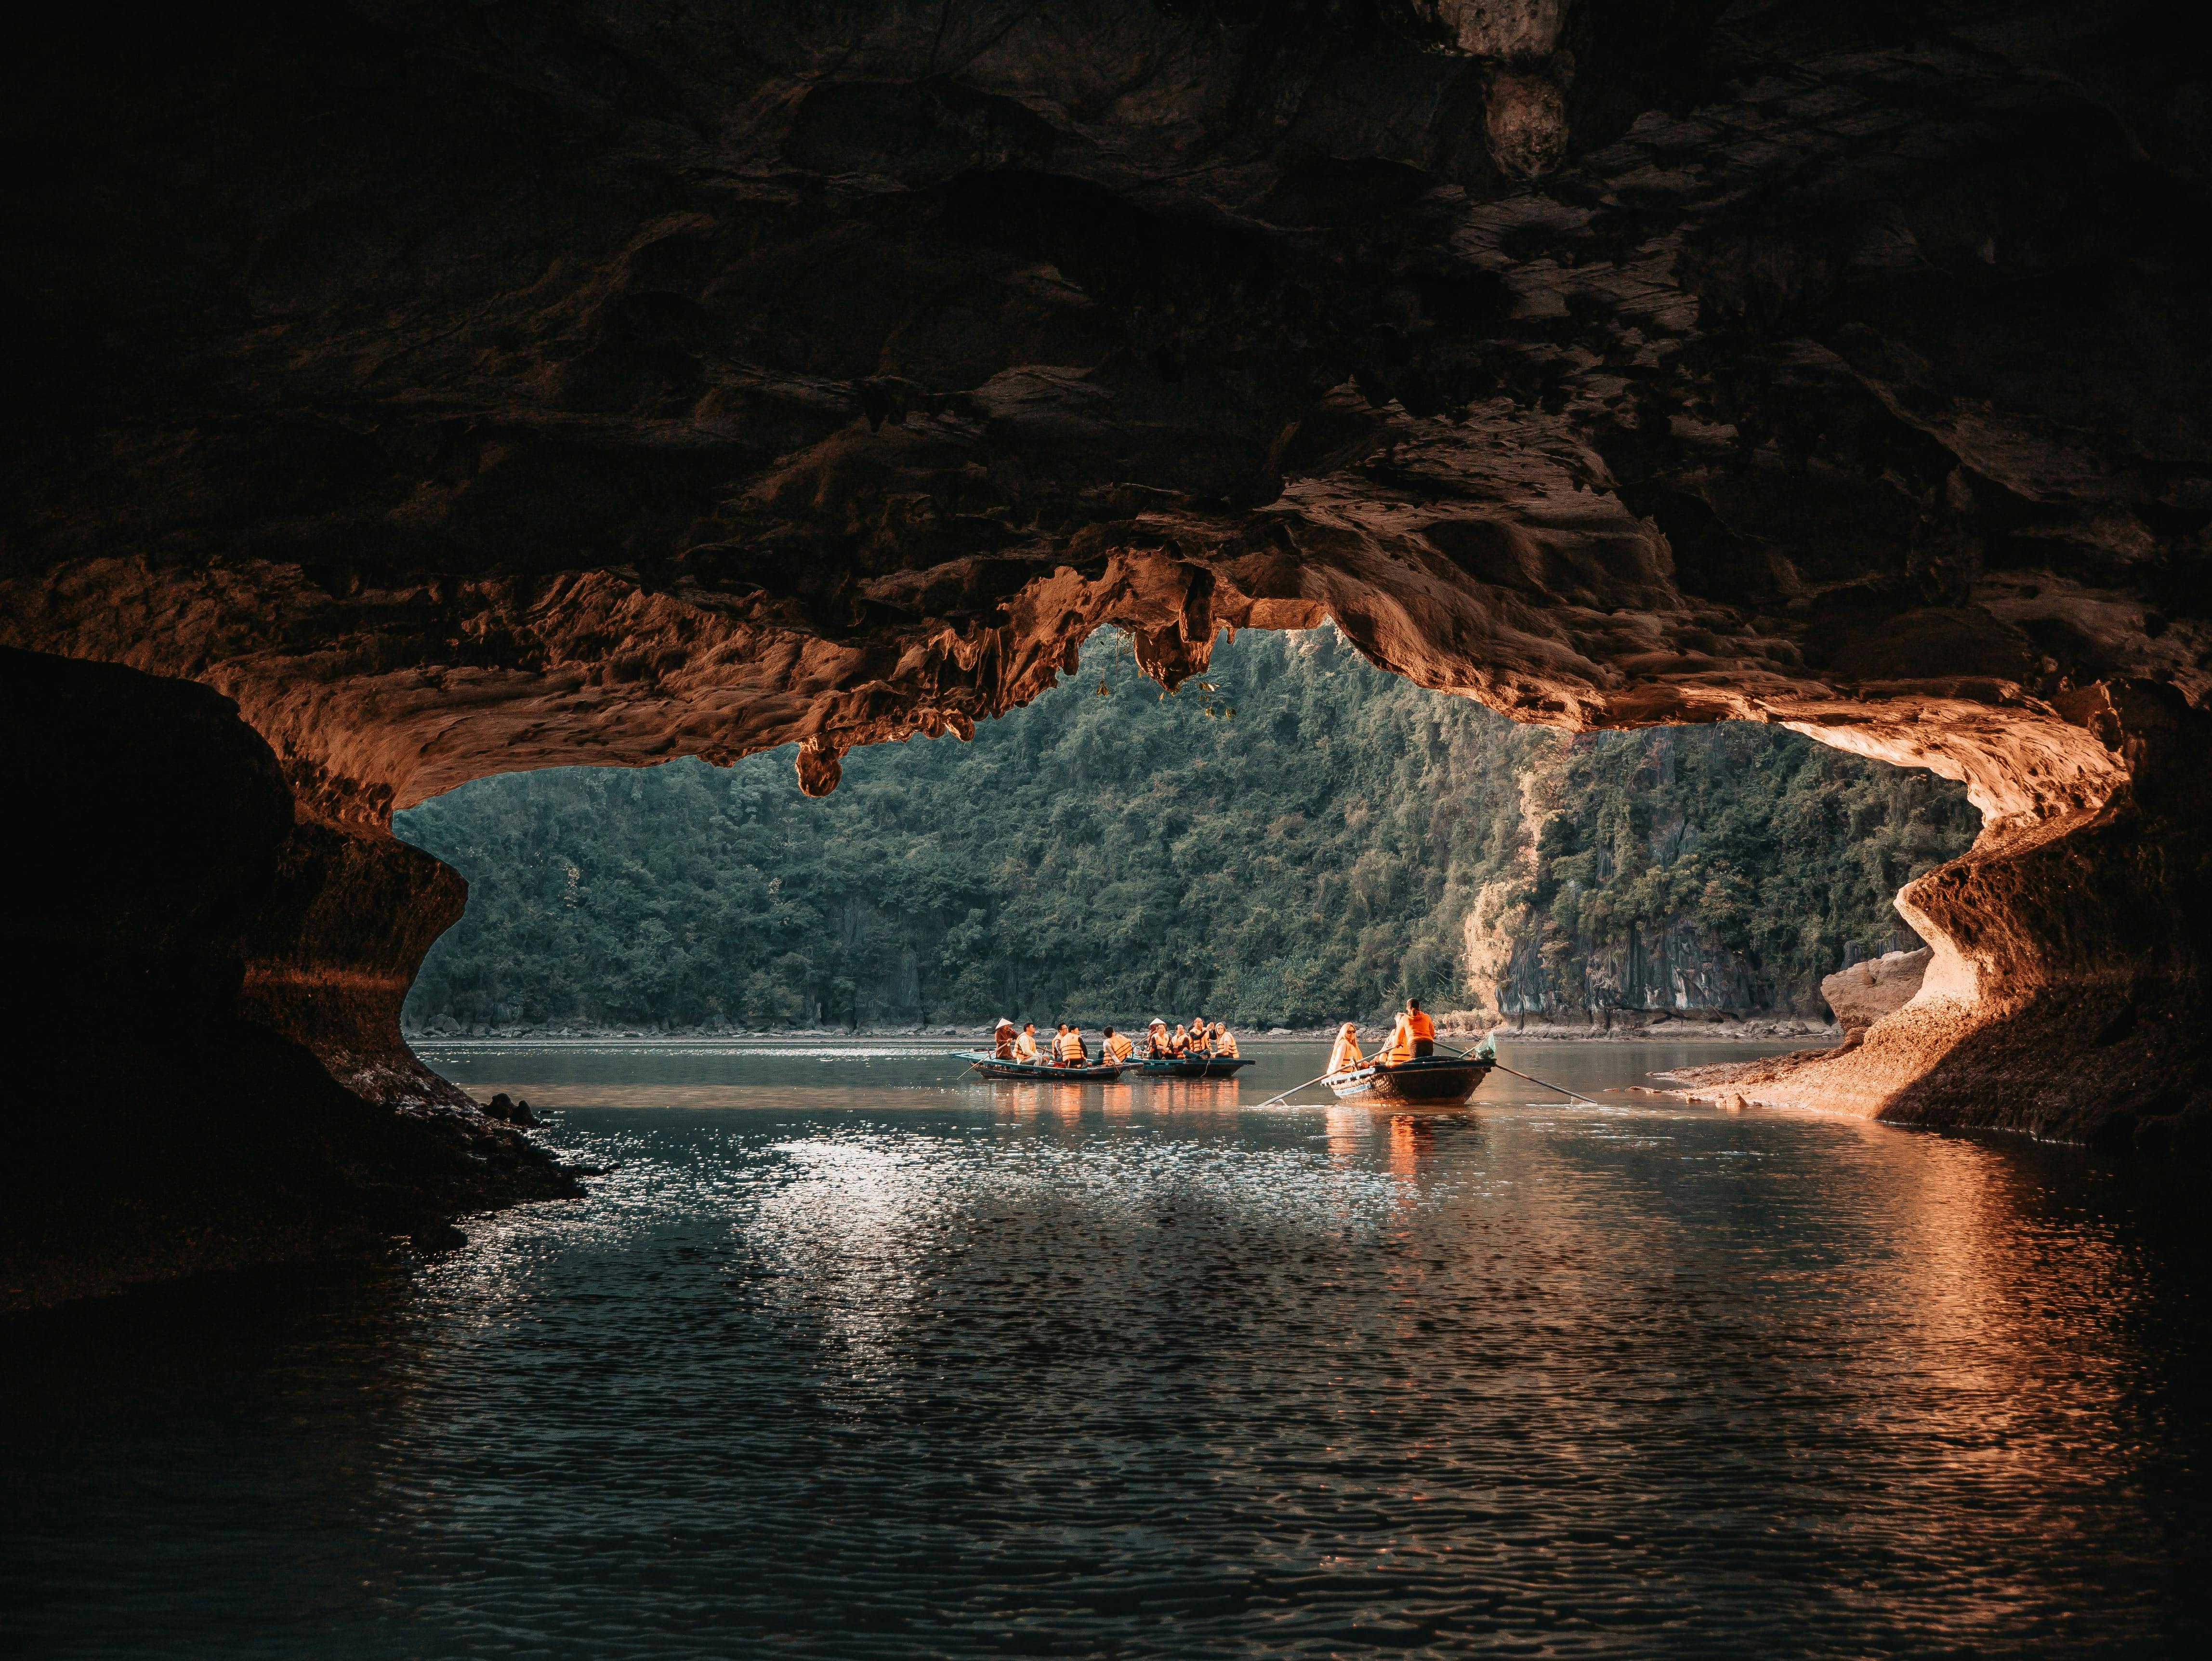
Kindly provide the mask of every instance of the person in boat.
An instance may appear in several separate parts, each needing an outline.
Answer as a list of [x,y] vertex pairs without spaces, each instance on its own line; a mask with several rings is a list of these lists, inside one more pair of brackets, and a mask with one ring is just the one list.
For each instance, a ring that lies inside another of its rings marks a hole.
[[1169,1052],[1172,1056],[1179,1058],[1187,1056],[1190,1048],[1188,1032],[1182,1024],[1178,1024],[1169,1041]]
[[1236,1040],[1224,1023],[1216,1020],[1210,1028],[1210,1049],[1214,1056],[1225,1059],[1237,1059],[1239,1055]]
[[1202,1015],[1194,1019],[1189,1027],[1189,1052],[1194,1058],[1202,1057],[1211,1053],[1209,1022]]
[[1102,1043],[1102,1062],[1127,1063],[1131,1058],[1136,1047],[1126,1035],[1116,1032],[1115,1029],[1109,1025],[1104,1028]]
[[1395,1018],[1389,1044],[1380,1059],[1389,1064],[1401,1064],[1419,1058],[1434,1056],[1435,1028],[1432,1020],[1422,1010],[1417,999],[1409,999],[1406,1008]]
[[1070,1025],[1064,1025],[1058,1043],[1060,1065],[1066,1067],[1082,1067],[1088,1064],[1088,1054],[1079,1027]]
[[1156,1018],[1150,1022],[1147,1031],[1146,1052],[1149,1058],[1165,1059],[1171,1054],[1170,1037],[1164,1020]]
[[1014,1059],[1033,1065],[1039,1062],[1040,1055],[1036,1033],[1035,1022],[1025,1023],[1020,1035],[1014,1040],[1013,1050]]
[[1418,999],[1409,997],[1403,1017],[1413,1057],[1424,1058],[1434,1056],[1437,1033],[1433,1020],[1423,1009]]
[[1413,1042],[1407,1029],[1405,1013],[1401,1011],[1395,1019],[1388,1039],[1376,1058],[1380,1062],[1386,1065],[1397,1065],[1413,1059]]
[[993,1043],[993,1053],[995,1059],[1011,1061],[1016,1059],[1016,1030],[1010,1019],[1001,1019],[997,1024],[994,1032]]
[[1332,1074],[1342,1073],[1358,1067],[1364,1063],[1364,1059],[1358,1040],[1355,1023],[1346,1022],[1341,1025],[1330,1056],[1328,1071]]

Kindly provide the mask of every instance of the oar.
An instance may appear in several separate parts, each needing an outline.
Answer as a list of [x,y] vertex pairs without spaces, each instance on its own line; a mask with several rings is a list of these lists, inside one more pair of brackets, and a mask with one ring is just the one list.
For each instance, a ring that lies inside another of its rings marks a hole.
[[1493,1062],[1498,1069],[1563,1094],[1589,1105],[1598,1106],[1602,1104],[1562,1086],[1504,1067],[1501,1064]]
[[[1494,1057],[1490,1058],[1492,1067],[1498,1070],[1565,1095],[1573,1099],[1595,1106],[1602,1105],[1584,1096],[1562,1086],[1510,1068],[1497,1062]],[[1476,1059],[1469,1051],[1455,1050],[1452,1052],[1465,1059]]]
[[1299,1090],[1318,1083],[1333,1075],[1333,1069],[1280,1093],[1276,1097],[1255,1105],[1258,1108],[1264,1108],[1280,1104],[1289,1096]]

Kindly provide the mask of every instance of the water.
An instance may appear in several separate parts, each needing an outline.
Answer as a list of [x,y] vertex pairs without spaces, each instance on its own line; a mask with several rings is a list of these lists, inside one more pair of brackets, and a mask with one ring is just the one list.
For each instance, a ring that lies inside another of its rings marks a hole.
[[457,1079],[561,1108],[554,1142],[616,1170],[588,1200],[477,1219],[452,1253],[204,1281],[0,1324],[0,1650],[25,1656],[2199,1656],[2212,1648],[2203,1249],[2190,1189],[2060,1150],[1904,1133],[1836,1118],[1710,1110],[1617,1090],[1658,1065],[1708,1056],[1653,1045],[1509,1046],[1507,1062],[1602,1098],[1593,1109],[1494,1078],[1471,1115],[1399,1118],[1357,1108],[1238,1109],[1321,1068],[1316,1047],[1267,1047],[1242,1084],[1045,1089],[964,1082],[933,1048],[453,1048],[432,1057]]

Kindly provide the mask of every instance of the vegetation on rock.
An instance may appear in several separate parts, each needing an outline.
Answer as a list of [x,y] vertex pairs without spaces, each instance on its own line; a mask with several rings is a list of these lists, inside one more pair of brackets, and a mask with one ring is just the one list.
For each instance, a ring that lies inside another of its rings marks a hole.
[[1327,629],[1246,635],[1219,648],[1212,673],[1170,697],[1138,672],[1121,636],[1095,636],[1073,682],[975,733],[854,751],[833,797],[802,797],[783,750],[720,770],[692,760],[648,770],[571,769],[483,779],[397,817],[398,832],[459,868],[472,885],[467,916],[431,952],[407,1006],[412,1023],[695,1026],[978,1021],[1000,1013],[1127,1022],[1203,1013],[1254,1025],[1371,1017],[1410,992],[1443,1006],[1550,1013],[1599,1006],[1819,1012],[1818,980],[1844,964],[1912,940],[1889,904],[1900,885],[1966,847],[1977,822],[1957,786],[1850,757],[1780,729],[1749,724],[1570,736],[1515,725],[1468,700],[1425,691],[1373,668]]

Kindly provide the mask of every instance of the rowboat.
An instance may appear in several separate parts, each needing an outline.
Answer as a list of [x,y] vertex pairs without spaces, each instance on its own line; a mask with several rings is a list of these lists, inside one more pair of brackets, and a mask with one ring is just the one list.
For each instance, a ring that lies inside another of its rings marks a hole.
[[1139,1076],[1164,1079],[1212,1079],[1232,1078],[1238,1068],[1253,1063],[1253,1058],[1212,1056],[1172,1056],[1162,1058],[1139,1058],[1134,1065]]
[[1339,1098],[1363,1098],[1381,1103],[1452,1107],[1464,1105],[1493,1066],[1492,1059],[1431,1056],[1395,1063],[1373,1062],[1328,1076],[1322,1080]]
[[953,1052],[954,1057],[969,1062],[986,1079],[1066,1084],[1103,1083],[1118,1080],[1127,1064],[1115,1063],[1068,1067],[1004,1060],[987,1052]]

